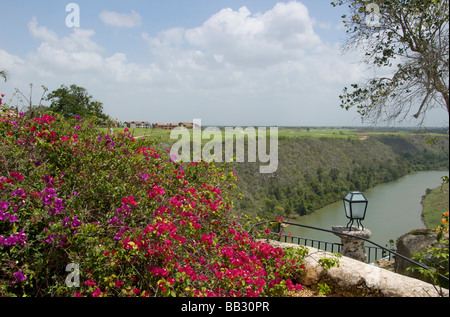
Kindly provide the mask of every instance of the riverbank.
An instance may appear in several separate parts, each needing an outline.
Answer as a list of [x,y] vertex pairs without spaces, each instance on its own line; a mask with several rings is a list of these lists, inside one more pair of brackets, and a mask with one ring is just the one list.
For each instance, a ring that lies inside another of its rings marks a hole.
[[[443,169],[448,169],[448,157],[449,140],[447,135],[418,134],[404,131],[394,131],[364,130],[280,128],[278,144],[277,166],[275,173],[260,173],[261,162],[235,162],[229,165],[229,171],[233,171],[239,179],[238,189],[241,199],[235,201],[233,211],[236,215],[247,215],[253,217],[269,218],[280,217],[284,219],[291,219],[309,214],[333,202],[338,201],[350,190],[365,191],[377,185],[396,180],[412,172]],[[140,139],[145,135],[145,139],[155,141],[167,148],[178,140],[170,140],[170,131],[158,129],[132,129],[133,137]],[[434,144],[429,144],[426,139],[431,136],[435,137]],[[248,145],[244,143],[244,153]]]
[[[366,217],[362,222],[365,228],[371,230],[373,234],[370,240],[384,246],[389,244],[390,240],[394,241],[402,235],[414,229],[425,228],[424,224],[421,217],[422,210],[421,199],[427,188],[435,188],[440,185],[440,178],[445,175],[448,175],[448,171],[427,171],[411,173],[395,181],[378,185],[363,192],[369,201]],[[341,200],[317,210],[310,214],[296,218],[294,222],[304,225],[326,229],[331,229],[332,226],[339,225],[345,225],[348,221],[345,215],[342,202]],[[305,237],[311,239],[334,242],[340,242],[339,238],[332,234],[315,230],[293,226],[284,229],[283,232],[287,234],[290,232],[293,236]]]
[[[278,146],[278,168],[276,172],[269,174],[259,174],[259,165],[251,162],[232,163],[229,167],[239,179],[238,189],[244,198],[235,202],[235,213],[274,219],[274,217],[290,218],[310,214],[323,207],[333,202],[338,201],[350,190],[366,191],[374,186],[396,180],[413,172],[432,170],[448,170],[448,137],[439,137],[434,145],[427,144],[422,136],[393,136],[384,135],[371,137],[365,141],[337,138],[314,138],[310,137],[288,138],[280,138]],[[423,191],[418,197],[423,196]]]
[[449,182],[433,189],[427,188],[426,193],[422,198],[422,217],[423,221],[428,229],[436,229],[441,223],[442,213],[449,210]]

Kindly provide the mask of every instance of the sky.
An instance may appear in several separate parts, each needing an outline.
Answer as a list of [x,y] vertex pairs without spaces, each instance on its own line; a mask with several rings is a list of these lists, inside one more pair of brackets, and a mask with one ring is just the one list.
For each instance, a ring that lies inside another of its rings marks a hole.
[[[42,0],[0,0],[0,70],[8,70],[7,82],[0,81],[0,92],[5,94],[4,101],[20,102],[13,94],[17,88],[26,96],[30,96],[30,84],[33,84],[32,99],[34,104],[38,103],[43,91],[42,85],[53,91],[63,85],[84,87],[95,100],[102,102],[104,112],[118,121],[187,122],[200,118],[204,126],[362,126],[361,117],[353,110],[347,111],[340,108],[339,99],[342,89],[371,75],[356,52],[343,54],[341,48],[346,36],[341,19],[344,8],[334,8],[328,0],[277,1],[267,0],[112,0],[80,1]],[[445,126],[447,113],[442,110],[430,113],[425,122],[426,126]],[[419,125],[417,119],[389,125]],[[79,11],[69,5],[76,4]]]

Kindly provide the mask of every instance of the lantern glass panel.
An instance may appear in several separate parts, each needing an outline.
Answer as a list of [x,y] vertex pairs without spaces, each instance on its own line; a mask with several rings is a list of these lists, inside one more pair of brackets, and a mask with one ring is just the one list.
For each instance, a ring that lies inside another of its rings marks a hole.
[[365,210],[366,206],[366,202],[353,202],[351,208],[352,206],[352,213],[351,218],[356,219],[364,219]]
[[351,200],[355,202],[362,201],[366,201],[366,200],[362,193],[353,193],[352,199]]
[[351,217],[350,208],[350,202],[346,200],[344,200],[344,207],[347,218],[350,218]]

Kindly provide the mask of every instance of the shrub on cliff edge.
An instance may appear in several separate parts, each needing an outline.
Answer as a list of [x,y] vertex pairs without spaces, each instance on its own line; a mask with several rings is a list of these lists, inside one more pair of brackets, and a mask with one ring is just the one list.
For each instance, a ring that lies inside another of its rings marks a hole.
[[[101,134],[93,121],[85,121],[79,117],[69,120],[45,114],[31,119],[22,114],[15,116],[10,114],[0,117],[0,296],[283,296],[294,290],[302,289],[299,282],[304,270],[302,260],[307,251],[286,251],[263,242],[248,234],[239,220],[230,215],[236,179],[233,173],[225,173],[223,169],[204,162],[182,164],[171,161],[168,151],[163,151],[143,139],[135,140],[127,129],[113,134]],[[65,271],[74,267],[78,271]]]

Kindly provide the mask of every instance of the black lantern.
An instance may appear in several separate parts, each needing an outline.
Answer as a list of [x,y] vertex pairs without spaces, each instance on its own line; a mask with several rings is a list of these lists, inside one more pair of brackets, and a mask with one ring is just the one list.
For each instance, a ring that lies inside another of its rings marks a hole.
[[357,191],[351,191],[343,198],[344,206],[346,217],[350,219],[350,220],[347,226],[351,229],[354,221],[356,220],[357,224],[364,229],[363,225],[362,225],[361,221],[364,220],[367,208],[368,202],[365,196],[361,192]]

